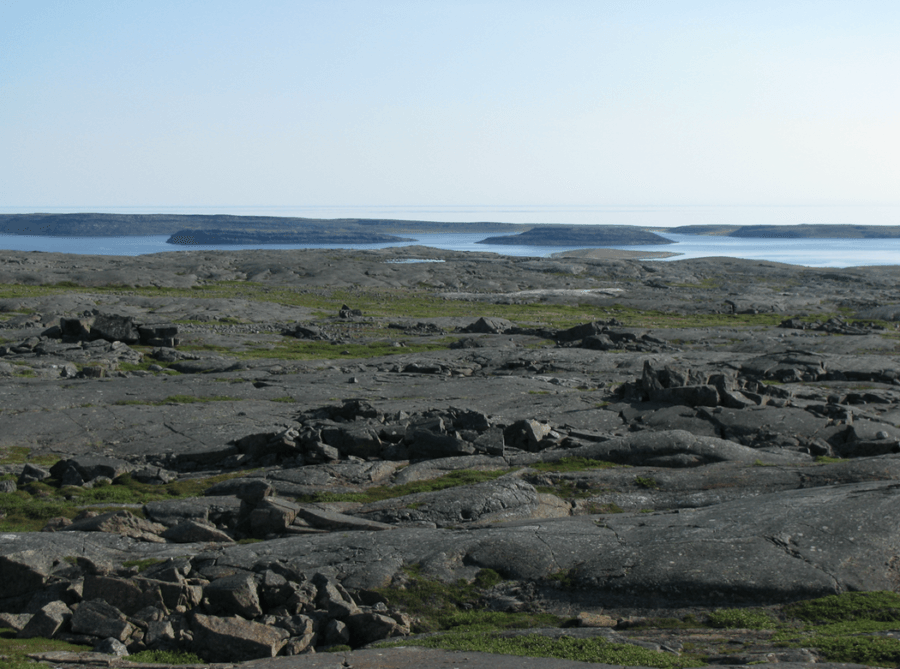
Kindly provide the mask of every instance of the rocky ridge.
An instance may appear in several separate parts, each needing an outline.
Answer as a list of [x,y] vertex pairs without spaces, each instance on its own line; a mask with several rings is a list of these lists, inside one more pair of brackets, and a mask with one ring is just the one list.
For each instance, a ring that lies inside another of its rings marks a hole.
[[[395,269],[384,262],[411,253],[401,248],[388,253],[335,253],[351,290],[329,298],[330,259],[303,253],[165,254],[115,266],[110,259],[6,253],[0,374],[4,374],[1,448],[30,450],[25,462],[3,464],[3,494],[60,499],[137,484],[160,488],[218,477],[193,496],[63,514],[36,533],[7,529],[0,539],[0,606],[4,623],[21,634],[95,643],[113,639],[129,651],[183,648],[220,662],[294,654],[411,634],[420,623],[391,598],[420,577],[453,584],[496,572],[501,581],[480,591],[475,606],[501,611],[554,612],[591,631],[590,616],[605,616],[620,642],[636,643],[635,620],[736,606],[768,607],[845,592],[896,590],[900,380],[891,310],[893,269],[810,270],[760,263],[602,261],[512,260],[485,254],[428,253],[445,261]],[[66,262],[75,275],[130,271],[134,288],[35,288],[35,265],[49,278],[66,276]],[[414,316],[393,311],[366,291],[387,289],[387,278],[436,299],[435,316]],[[576,307],[581,322],[557,324],[515,313],[521,290],[553,290],[538,302],[547,316]],[[288,289],[297,298],[260,299],[260,293],[203,294],[217,282],[252,278],[268,290]],[[179,261],[199,296],[138,288],[173,280],[154,273]],[[442,297],[450,285],[468,290],[467,297]],[[660,326],[634,323],[649,311]],[[749,289],[732,293],[742,271]],[[321,313],[324,298],[337,300],[332,312]],[[777,651],[769,647],[746,661],[758,661]],[[766,287],[794,282],[776,295]]]

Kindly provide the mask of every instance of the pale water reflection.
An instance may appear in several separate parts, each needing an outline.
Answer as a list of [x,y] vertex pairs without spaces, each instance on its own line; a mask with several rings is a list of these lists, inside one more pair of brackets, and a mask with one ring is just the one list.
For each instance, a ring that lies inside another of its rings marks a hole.
[[[659,233],[677,243],[666,245],[609,247],[629,250],[674,252],[681,255],[659,261],[664,262],[689,258],[721,256],[763,260],[816,267],[841,267],[865,265],[900,265],[900,239],[756,239]],[[415,241],[390,244],[229,245],[217,246],[190,245],[184,246],[167,244],[168,235],[130,237],[100,237],[94,238],[26,236],[0,234],[0,248],[10,250],[129,256],[166,252],[220,251],[258,248],[273,249],[327,249],[331,248],[376,249],[399,246],[419,245],[447,250],[485,252],[516,256],[545,257],[557,252],[592,247],[588,246],[559,247],[480,244],[490,234],[427,234],[409,235]]]

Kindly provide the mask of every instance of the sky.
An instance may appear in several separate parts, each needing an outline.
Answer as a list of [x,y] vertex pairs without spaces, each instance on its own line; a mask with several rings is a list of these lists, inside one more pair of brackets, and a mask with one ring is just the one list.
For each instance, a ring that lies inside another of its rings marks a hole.
[[526,0],[305,0],[249,2],[187,0],[155,2],[2,0],[0,9],[0,210],[82,209],[295,206],[350,207],[427,206],[891,206],[900,205],[900,8],[899,2],[612,0],[533,2]]

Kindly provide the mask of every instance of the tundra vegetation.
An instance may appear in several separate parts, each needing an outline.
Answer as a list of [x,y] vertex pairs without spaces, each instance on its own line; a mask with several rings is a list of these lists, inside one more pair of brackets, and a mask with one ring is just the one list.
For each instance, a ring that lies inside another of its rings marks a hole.
[[845,662],[900,667],[896,585],[900,418],[899,309],[895,268],[813,269],[727,259],[657,262],[583,258],[514,258],[411,247],[373,252],[183,252],[127,259],[0,252],[0,622],[0,653],[16,668],[41,651],[90,648],[112,637],[139,662],[233,661],[386,643],[658,667],[770,662]]

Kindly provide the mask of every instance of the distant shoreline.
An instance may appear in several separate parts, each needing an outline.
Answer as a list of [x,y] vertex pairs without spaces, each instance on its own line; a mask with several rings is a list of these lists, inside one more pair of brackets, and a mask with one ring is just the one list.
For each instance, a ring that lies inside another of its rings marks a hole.
[[579,258],[613,260],[626,260],[659,259],[683,255],[683,253],[659,251],[648,251],[628,250],[605,248],[593,248],[589,249],[580,249],[568,251],[563,251],[550,254],[551,258]]
[[164,235],[188,238],[193,234],[205,233],[203,243],[218,245],[241,243],[275,244],[298,241],[305,235],[307,243],[384,243],[391,240],[389,236],[402,237],[418,234],[484,234],[503,235],[482,240],[484,244],[599,247],[608,246],[663,244],[673,243],[653,233],[757,239],[900,239],[900,225],[810,224],[774,225],[692,225],[670,227],[647,225],[545,223],[535,224],[493,222],[452,222],[382,218],[306,218],[283,216],[256,216],[217,214],[120,214],[98,213],[30,213],[26,214],[0,214],[0,233],[24,236],[73,237],[103,237]]

